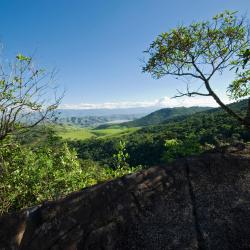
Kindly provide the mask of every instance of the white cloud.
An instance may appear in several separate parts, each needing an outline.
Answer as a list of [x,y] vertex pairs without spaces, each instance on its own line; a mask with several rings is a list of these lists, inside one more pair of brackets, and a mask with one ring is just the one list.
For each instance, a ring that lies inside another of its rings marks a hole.
[[[164,97],[155,100],[149,101],[138,101],[116,102],[94,103],[90,103],[68,104],[63,104],[59,107],[62,109],[85,109],[83,110],[90,109],[118,109],[131,108],[154,107],[171,107],[169,108],[175,107],[179,107],[204,106],[217,107],[218,105],[217,104],[212,97],[190,97],[176,98]],[[229,99],[225,97],[226,98],[222,98],[222,102],[229,103]]]

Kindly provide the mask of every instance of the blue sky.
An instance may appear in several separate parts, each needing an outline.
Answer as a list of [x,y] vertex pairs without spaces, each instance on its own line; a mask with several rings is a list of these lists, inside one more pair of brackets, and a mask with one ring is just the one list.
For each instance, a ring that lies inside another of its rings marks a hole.
[[[0,40],[4,46],[3,55],[10,59],[19,52],[28,55],[35,53],[35,59],[39,64],[48,69],[58,68],[57,82],[67,90],[62,104],[73,107],[93,105],[93,107],[118,105],[122,102],[124,106],[131,104],[137,105],[154,105],[158,103],[169,103],[173,106],[178,105],[177,101],[168,99],[174,95],[178,86],[181,88],[184,84],[169,77],[154,81],[149,75],[141,73],[143,52],[157,35],[180,24],[188,24],[193,21],[209,19],[217,13],[226,9],[239,11],[249,17],[250,0],[244,0],[177,0],[173,1],[163,0],[60,0],[1,0],[0,7]],[[221,84],[217,89],[222,96],[227,82],[231,79],[227,76],[220,80]],[[187,103],[202,104],[202,100],[193,98],[179,102],[188,107]]]

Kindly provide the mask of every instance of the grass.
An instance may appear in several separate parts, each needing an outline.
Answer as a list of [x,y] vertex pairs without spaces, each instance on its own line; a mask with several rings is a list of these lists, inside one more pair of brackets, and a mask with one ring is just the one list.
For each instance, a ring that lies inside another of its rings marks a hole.
[[58,135],[64,139],[67,140],[85,140],[91,138],[100,138],[115,137],[133,132],[139,129],[137,128],[129,128],[121,127],[117,126],[113,128],[101,129],[87,128],[83,128],[71,126],[56,126],[55,129]]
[[92,133],[98,137],[103,137],[101,138],[106,137],[115,136],[127,134],[135,131],[136,130],[138,129],[136,128],[109,128],[105,129],[96,129],[92,130]]
[[70,139],[75,140],[73,139],[83,140],[88,139],[94,136],[94,134],[90,132],[91,131],[87,128],[79,128],[71,126],[57,126],[56,129],[57,134],[64,139]]

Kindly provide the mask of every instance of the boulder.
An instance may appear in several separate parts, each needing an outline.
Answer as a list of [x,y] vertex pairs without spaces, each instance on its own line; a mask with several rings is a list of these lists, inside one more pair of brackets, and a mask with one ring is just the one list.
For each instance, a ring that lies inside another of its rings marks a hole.
[[32,250],[41,249],[91,249],[95,250],[102,249],[119,250],[128,249],[132,250],[185,249],[211,249],[215,250],[232,249],[250,249],[250,147],[231,147],[227,149],[203,154],[199,156],[179,160],[166,166],[156,166],[131,175],[93,186],[71,194],[61,200],[46,202],[38,206],[15,213],[6,215],[0,218],[0,249],[28,249]]

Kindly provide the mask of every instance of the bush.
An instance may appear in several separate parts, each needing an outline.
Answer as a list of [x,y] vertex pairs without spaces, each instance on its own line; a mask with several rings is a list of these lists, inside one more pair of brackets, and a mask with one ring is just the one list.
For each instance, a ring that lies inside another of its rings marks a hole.
[[129,153],[128,155],[126,147],[126,142],[120,141],[119,144],[118,148],[118,152],[115,154],[113,154],[113,165],[116,170],[116,168],[119,169],[124,168],[124,169],[129,167],[128,161],[129,157]]
[[0,215],[6,212],[9,212],[36,205],[46,200],[52,200],[60,198],[71,192],[93,185],[100,182],[122,176],[134,172],[141,168],[133,168],[123,164],[123,157],[120,155],[124,148],[118,152],[118,158],[119,165],[116,169],[100,167],[97,163],[91,160],[79,160],[75,150],[69,148],[67,144],[52,144],[42,145],[34,150],[30,147],[11,142],[9,145],[0,147]]
[[103,180],[107,178],[104,169],[101,173],[97,165],[89,161],[80,162],[77,158],[76,151],[68,148],[67,144],[63,144],[62,146],[57,148],[49,147],[42,147],[33,152],[29,147],[25,147],[15,144],[0,149],[1,164],[0,181],[0,214],[4,212],[11,211],[35,205],[45,200],[57,199],[70,192],[75,191],[90,185],[96,184],[99,180]]
[[184,140],[173,139],[167,140],[165,142],[165,146],[166,150],[163,155],[162,160],[168,163],[173,161],[178,158],[183,157],[194,155],[201,153],[203,150],[199,142],[197,137],[193,134],[189,134],[191,135],[186,136]]

